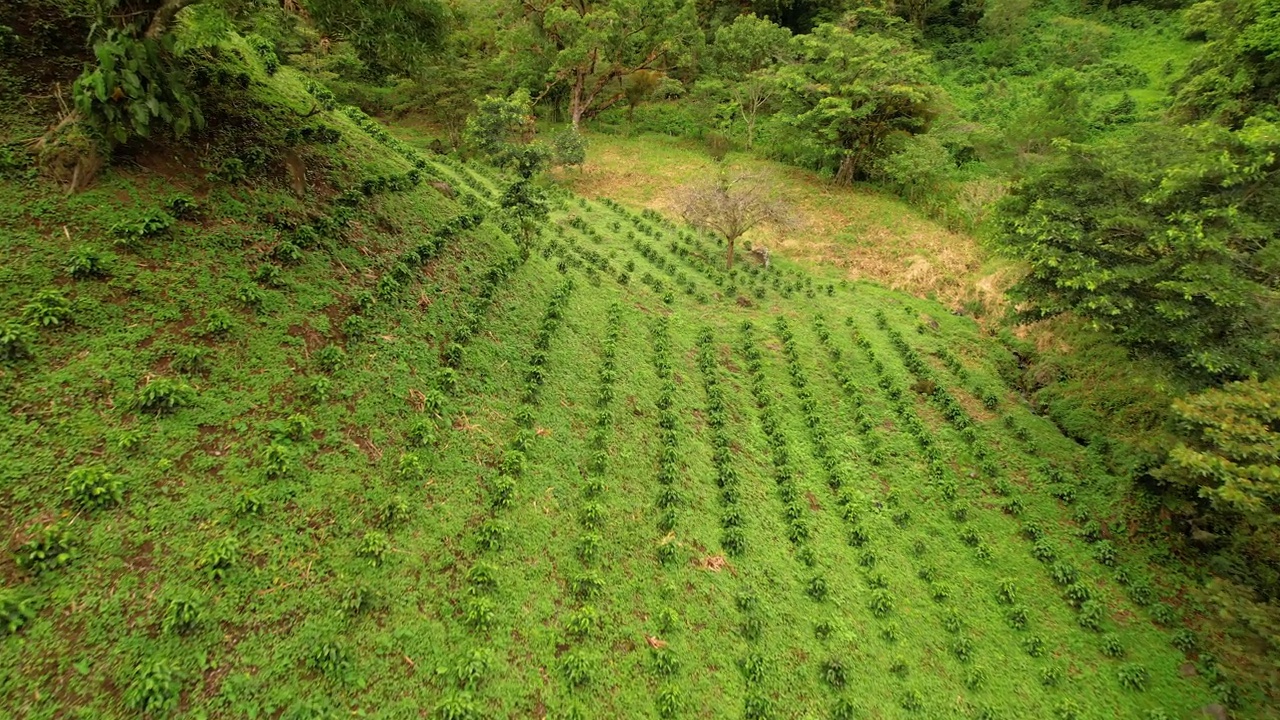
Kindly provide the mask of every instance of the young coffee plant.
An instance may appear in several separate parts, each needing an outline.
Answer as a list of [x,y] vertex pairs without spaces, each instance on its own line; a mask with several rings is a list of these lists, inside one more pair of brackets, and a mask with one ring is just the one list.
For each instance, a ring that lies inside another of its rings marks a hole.
[[72,561],[77,542],[69,527],[61,522],[42,526],[35,530],[29,538],[18,547],[15,556],[15,562],[21,568],[34,575],[40,575],[46,572],[67,566]]
[[130,404],[132,408],[138,411],[159,414],[169,413],[194,404],[197,396],[196,389],[181,380],[163,377],[159,377],[151,380],[136,393]]
[[357,549],[356,554],[369,560],[372,565],[377,566],[383,564],[387,555],[391,550],[391,542],[385,532],[373,531],[364,535]]
[[71,303],[60,290],[50,288],[40,291],[32,299],[23,309],[23,318],[32,325],[43,328],[59,327],[64,325],[71,324],[73,315]]
[[12,321],[0,322],[0,362],[8,362],[20,360],[30,356],[36,340],[36,335],[27,325]]
[[20,590],[7,588],[0,588],[0,638],[16,633],[36,616],[36,598]]
[[124,486],[122,481],[104,468],[97,465],[83,465],[73,470],[68,474],[65,492],[73,504],[84,509],[104,509],[112,507],[122,502]]
[[125,705],[147,717],[160,717],[166,715],[176,708],[180,694],[179,672],[175,664],[163,659],[157,658],[140,663],[134,668],[131,680],[124,694]]
[[1149,673],[1146,667],[1135,663],[1127,663],[1120,668],[1117,674],[1120,685],[1126,689],[1140,692],[1146,690],[1149,683]]
[[201,606],[194,595],[187,594],[170,600],[166,605],[161,622],[162,631],[167,634],[180,635],[185,635],[191,632],[198,624],[202,615]]
[[86,279],[106,277],[109,273],[109,257],[89,246],[81,246],[70,251],[62,269],[70,276],[77,279]]
[[206,547],[197,564],[198,568],[204,570],[212,580],[217,581],[223,580],[238,561],[240,552],[239,541],[233,536],[229,535],[211,543]]
[[323,639],[314,644],[305,659],[307,668],[328,677],[339,678],[348,673],[351,668],[351,661],[350,654],[346,647],[333,639]]

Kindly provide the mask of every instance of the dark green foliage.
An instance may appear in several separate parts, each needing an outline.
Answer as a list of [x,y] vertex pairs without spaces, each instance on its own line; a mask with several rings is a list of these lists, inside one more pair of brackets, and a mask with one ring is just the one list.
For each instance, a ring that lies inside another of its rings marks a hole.
[[36,337],[35,333],[25,325],[10,320],[0,324],[0,361],[16,361],[30,356]]
[[1144,691],[1149,683],[1149,672],[1144,666],[1134,663],[1127,663],[1120,668],[1118,672],[1118,679],[1122,687],[1135,691]]
[[72,305],[62,292],[51,288],[43,290],[34,296],[30,302],[23,308],[23,317],[30,324],[39,327],[57,327],[72,323]]
[[28,538],[20,544],[14,556],[17,566],[36,576],[65,566],[71,562],[77,542],[70,528],[61,523],[40,526],[33,530]]
[[1214,376],[1237,377],[1267,366],[1276,355],[1268,340],[1276,330],[1276,316],[1265,308],[1277,289],[1275,274],[1269,272],[1264,228],[1280,223],[1280,202],[1244,202],[1244,197],[1280,197],[1280,169],[1251,171],[1264,155],[1271,156],[1280,143],[1273,126],[1259,125],[1238,133],[1206,126],[1180,134],[1167,132],[1143,145],[1075,146],[1025,180],[1001,205],[1001,227],[1006,249],[1031,264],[1031,273],[1014,288],[1015,297],[1026,300],[1033,316],[1042,317],[1070,311],[1113,330],[1120,341],[1144,350],[1166,354],[1189,369]]
[[215,581],[223,580],[238,562],[240,555],[240,544],[234,536],[225,536],[219,540],[209,544],[204,550],[197,564],[199,568],[205,571],[210,578]]
[[197,99],[190,89],[187,75],[174,57],[175,36],[166,32],[157,37],[140,36],[132,32],[110,28],[92,44],[97,64],[90,67],[76,80],[72,90],[77,110],[89,121],[98,137],[109,147],[123,144],[134,138],[150,138],[156,130],[169,131],[178,136],[203,126],[204,122]]
[[63,269],[72,277],[78,279],[100,278],[109,274],[109,257],[90,246],[80,246],[69,253]]
[[198,624],[202,615],[201,607],[195,596],[187,595],[172,599],[166,604],[161,623],[162,630],[167,634],[184,635],[191,632]]
[[142,387],[135,395],[130,404],[132,408],[138,411],[160,414],[172,412],[195,403],[197,394],[194,388],[182,381],[169,378],[160,377],[152,380]]
[[175,664],[169,661],[157,658],[140,663],[134,668],[131,679],[124,693],[125,704],[130,708],[146,716],[164,716],[177,707],[180,690],[179,672]]
[[36,616],[36,599],[22,591],[6,588],[0,588],[0,638],[17,633],[24,626]]

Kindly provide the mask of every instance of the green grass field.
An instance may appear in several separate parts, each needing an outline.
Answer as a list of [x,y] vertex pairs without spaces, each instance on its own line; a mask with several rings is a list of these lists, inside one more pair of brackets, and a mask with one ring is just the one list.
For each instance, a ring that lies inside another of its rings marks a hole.
[[[501,179],[489,169],[415,151],[356,114],[324,113],[343,140],[327,148],[326,191],[300,201],[279,182],[210,185],[201,175],[118,171],[71,198],[33,178],[0,179],[0,317],[8,360],[0,370],[0,521],[8,531],[0,606],[0,704],[10,717],[379,718],[581,717],[742,718],[1180,718],[1219,698],[1214,665],[1182,623],[1174,588],[1121,544],[1107,476],[1089,454],[1032,413],[1000,380],[1007,352],[940,305],[865,283],[838,282],[784,258],[766,269],[746,257],[728,274],[715,241],[615,203],[562,194],[538,250],[524,258],[489,212]],[[461,199],[451,200],[425,180],[448,181]]]

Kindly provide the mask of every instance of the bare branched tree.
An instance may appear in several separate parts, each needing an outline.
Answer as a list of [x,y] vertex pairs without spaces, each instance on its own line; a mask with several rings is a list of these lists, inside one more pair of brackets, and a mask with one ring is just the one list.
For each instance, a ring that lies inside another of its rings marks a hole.
[[690,184],[681,189],[680,213],[687,222],[695,227],[717,233],[726,239],[727,247],[726,267],[732,270],[737,240],[748,231],[766,224],[785,228],[791,221],[791,215],[786,204],[777,197],[763,179],[754,175],[722,171],[716,179]]

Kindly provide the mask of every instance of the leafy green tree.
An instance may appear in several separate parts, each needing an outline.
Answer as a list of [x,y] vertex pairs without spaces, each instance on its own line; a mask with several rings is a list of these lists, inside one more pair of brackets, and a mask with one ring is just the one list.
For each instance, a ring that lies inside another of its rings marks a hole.
[[510,167],[521,160],[522,148],[531,142],[534,134],[534,119],[532,115],[532,101],[527,90],[520,89],[505,97],[487,96],[477,103],[476,112],[468,119],[464,133],[464,141],[468,147],[484,156],[499,167]]
[[570,119],[575,131],[585,121],[626,99],[625,80],[633,74],[643,71],[665,72],[684,60],[684,49],[692,45],[697,36],[694,7],[688,0],[520,0],[521,19],[535,45],[534,54],[546,61],[544,88],[538,98],[550,97],[557,89],[566,90]]
[[545,192],[535,184],[530,176],[519,176],[504,192],[499,202],[501,225],[506,231],[519,239],[522,253],[527,255],[541,232],[549,216],[550,202]]
[[756,72],[770,68],[788,54],[791,32],[767,19],[758,17],[753,13],[736,17],[733,22],[717,29],[710,50],[713,71],[717,76],[732,80],[736,80]]
[[1174,403],[1174,414],[1187,439],[1172,449],[1164,466],[1156,472],[1157,477],[1182,489],[1187,496],[1199,499],[1211,516],[1191,520],[1201,537],[1213,535],[1232,544],[1253,560],[1253,576],[1261,580],[1267,595],[1280,598],[1280,377],[1267,381],[1252,380],[1232,383],[1180,400]]
[[439,0],[303,0],[303,4],[319,28],[334,37],[349,42],[372,71],[377,74],[407,74],[420,67],[423,61],[441,48],[448,34],[449,19],[444,6]]
[[726,82],[725,91],[746,126],[747,133],[746,144],[749,149],[754,145],[757,123],[760,114],[775,98],[781,86],[771,69],[789,53],[791,32],[765,19],[750,14],[737,17],[733,23],[718,29],[711,50],[713,66],[717,75]]
[[1274,121],[1280,113],[1277,109],[1280,105],[1280,0],[1210,0],[1195,5],[1187,11],[1188,34],[1208,40],[1175,85],[1174,109],[1188,120],[1213,120],[1231,127],[1240,127],[1250,115],[1263,115]]
[[[849,17],[843,25],[819,25],[811,34],[795,37],[795,51],[800,61],[781,67],[778,74],[787,94],[788,122],[805,134],[807,148],[815,165],[833,170],[838,182],[847,183],[866,176],[875,162],[897,150],[894,139],[925,132],[934,114],[933,103],[941,91],[930,80],[927,56],[915,49],[905,38],[901,20],[869,11]],[[877,32],[878,27],[888,28],[888,33]]]
[[555,164],[563,167],[572,166],[580,166],[586,161],[586,143],[582,135],[571,128],[565,128],[553,136],[552,141],[553,160]]
[[1071,312],[1115,333],[1122,342],[1134,347],[1169,355],[1189,369],[1215,377],[1241,377],[1270,367],[1275,360],[1280,280],[1280,251],[1275,232],[1280,216],[1280,127],[1255,119],[1238,132],[1207,124],[1179,130],[1145,128],[1150,135],[1145,143],[1109,143],[1090,146],[1059,141],[1063,153],[1017,185],[999,208],[999,233],[1004,250],[1029,264],[1029,272],[1011,292],[1035,318]]

